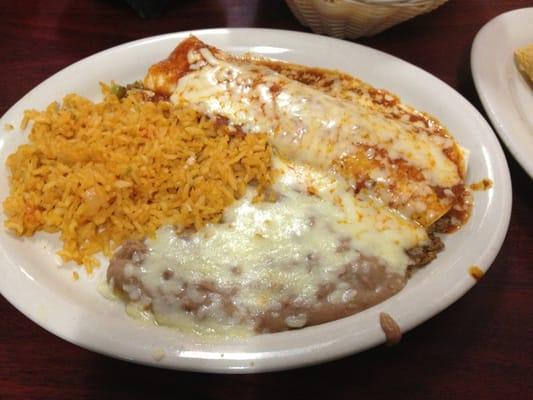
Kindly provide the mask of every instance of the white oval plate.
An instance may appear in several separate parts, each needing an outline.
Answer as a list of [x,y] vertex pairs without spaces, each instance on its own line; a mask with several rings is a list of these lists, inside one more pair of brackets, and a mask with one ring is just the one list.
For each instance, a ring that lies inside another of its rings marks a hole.
[[[385,340],[378,321],[380,312],[386,312],[393,316],[404,332],[426,320],[454,302],[476,282],[467,272],[471,265],[477,265],[486,272],[501,247],[508,226],[511,207],[511,184],[506,160],[491,128],[471,104],[446,84],[428,73],[397,58],[357,44],[310,34],[260,29],[216,29],[193,32],[209,44],[237,53],[249,51],[272,57],[309,65],[340,69],[355,75],[376,86],[386,88],[399,95],[407,102],[438,117],[456,136],[460,143],[471,151],[468,178],[471,182],[490,177],[495,189],[475,194],[476,205],[470,221],[461,231],[445,238],[446,248],[433,263],[415,274],[404,290],[389,300],[356,315],[329,323],[294,331],[263,335],[232,341],[218,342],[185,335],[171,329],[132,319],[127,316],[121,303],[107,300],[98,293],[97,285],[103,279],[104,267],[91,278],[83,276],[75,283],[72,278],[72,266],[62,266],[53,252],[60,247],[56,236],[40,234],[30,239],[17,239],[0,229],[0,289],[2,294],[24,314],[52,333],[85,348],[129,361],[177,369],[218,372],[254,372],[292,368],[341,357],[378,345]],[[190,31],[149,38],[122,45],[91,56],[66,68],[45,81],[25,96],[6,113],[0,122],[18,125],[24,110],[30,108],[42,109],[51,101],[73,91],[96,100],[99,96],[98,82],[113,80],[126,83],[142,78],[150,64],[165,57]],[[25,138],[20,133],[12,132],[0,135],[0,159],[3,165],[6,158]],[[2,166],[0,178],[0,200],[8,194],[6,170]]]
[[529,175],[533,178],[533,114],[533,89],[519,71],[514,60],[514,52],[517,48],[533,43],[533,7],[507,12],[498,16],[487,23],[477,34],[472,47],[471,56],[471,67],[475,85],[483,105],[494,127],[513,155]]

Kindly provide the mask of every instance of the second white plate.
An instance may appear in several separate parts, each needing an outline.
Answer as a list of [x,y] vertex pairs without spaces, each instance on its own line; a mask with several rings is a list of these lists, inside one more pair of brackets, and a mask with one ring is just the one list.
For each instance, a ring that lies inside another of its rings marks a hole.
[[488,22],[477,34],[472,47],[471,56],[471,66],[475,85],[485,109],[496,130],[511,152],[529,175],[533,179],[533,89],[518,70],[514,61],[514,52],[517,48],[533,43],[533,7],[512,11],[502,14]]

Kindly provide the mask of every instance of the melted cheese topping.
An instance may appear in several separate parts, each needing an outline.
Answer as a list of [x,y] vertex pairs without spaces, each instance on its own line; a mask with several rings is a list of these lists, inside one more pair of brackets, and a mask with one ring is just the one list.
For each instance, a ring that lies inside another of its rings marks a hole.
[[[255,191],[251,188],[246,196],[225,211],[223,223],[208,225],[198,232],[188,235],[179,235],[170,227],[161,228],[156,239],[146,240],[150,251],[140,268],[126,267],[127,275],[137,278],[148,293],[159,293],[152,298],[152,308],[157,320],[168,325],[191,327],[195,322],[171,300],[177,291],[185,291],[189,298],[196,299],[207,294],[198,291],[198,285],[214,286],[209,305],[198,312],[205,319],[201,325],[203,330],[214,330],[251,322],[250,318],[277,307],[286,299],[310,306],[316,303],[318,290],[324,284],[334,284],[335,290],[329,294],[328,301],[338,303],[349,301],[354,294],[348,285],[340,281],[340,276],[348,264],[366,259],[374,259],[393,273],[404,275],[410,261],[405,250],[427,243],[427,234],[423,228],[372,199],[355,197],[347,182],[310,168],[286,163],[276,158],[276,166],[281,175],[273,187],[278,196],[277,202],[252,203]],[[291,328],[305,325],[305,315],[290,315],[285,322]],[[224,311],[224,296],[231,294],[237,312],[231,317]],[[172,277],[166,280],[161,277],[170,268]],[[139,293],[129,293],[129,298],[139,298]]]
[[436,186],[451,186],[461,182],[456,165],[442,152],[442,138],[406,130],[401,124],[353,104],[328,96],[298,82],[289,80],[265,67],[233,63],[215,59],[216,63],[188,73],[180,79],[171,99],[174,103],[197,104],[202,111],[212,115],[220,115],[230,119],[233,124],[241,126],[245,132],[254,133],[265,132],[273,136],[273,143],[287,158],[308,163],[321,167],[327,167],[333,160],[350,153],[357,142],[386,149],[391,158],[408,160],[416,167],[420,169],[430,184]]
[[257,192],[251,187],[244,197],[225,210],[222,223],[207,225],[199,232],[179,234],[171,227],[162,228],[155,239],[146,240],[149,251],[141,263],[134,261],[126,267],[123,289],[130,297],[130,313],[150,308],[158,322],[201,333],[209,332],[231,334],[246,331],[272,331],[324,322],[350,314],[381,301],[403,287],[411,260],[406,251],[431,243],[425,229],[452,208],[456,202],[454,188],[462,186],[465,169],[463,156],[454,140],[436,121],[403,105],[392,95],[367,86],[367,97],[346,93],[346,77],[328,75],[328,79],[315,87],[275,71],[267,65],[228,56],[192,37],[181,43],[167,59],[151,67],[144,81],[146,87],[170,98],[173,103],[194,108],[247,134],[266,133],[277,152],[273,162],[279,173],[272,187],[277,201],[254,202]]
[[[427,127],[423,117],[414,122],[394,118],[387,109],[375,103],[334,97],[316,88],[289,78],[264,65],[230,57],[215,49],[210,48],[193,37],[181,43],[168,59],[151,67],[145,81],[146,87],[170,94],[171,102],[188,105],[214,117],[219,117],[247,133],[267,132],[273,145],[283,157],[324,169],[334,168],[359,189],[365,184],[371,192],[386,201],[389,205],[425,226],[429,226],[447,212],[455,200],[439,196],[435,188],[449,188],[462,183],[462,161],[453,138],[441,132],[437,134]],[[392,96],[386,95],[382,101],[395,101]],[[330,88],[337,83],[333,78]]]

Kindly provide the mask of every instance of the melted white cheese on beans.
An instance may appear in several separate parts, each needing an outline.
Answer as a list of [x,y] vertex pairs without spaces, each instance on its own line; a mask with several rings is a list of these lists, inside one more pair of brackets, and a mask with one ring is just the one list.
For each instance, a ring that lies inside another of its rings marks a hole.
[[[159,230],[156,238],[147,240],[149,251],[140,267],[126,268],[128,277],[136,277],[151,297],[151,305],[156,319],[164,324],[178,326],[182,329],[195,323],[176,303],[176,293],[182,293],[200,304],[209,295],[209,304],[198,311],[197,315],[208,329],[218,329],[222,326],[237,326],[266,310],[279,308],[285,299],[310,307],[317,302],[317,292],[321,284],[332,283],[336,289],[329,296],[328,301],[340,303],[349,301],[353,295],[347,284],[338,279],[348,263],[358,260],[362,256],[373,257],[390,271],[404,276],[409,262],[406,250],[425,243],[429,239],[423,228],[372,199],[356,197],[345,181],[307,167],[288,164],[276,158],[274,166],[281,172],[273,187],[278,199],[274,202],[251,202],[256,193],[252,188],[245,196],[225,211],[222,223],[208,225],[198,232],[178,236],[173,228],[165,227]],[[290,328],[305,325],[305,316],[294,315],[288,318],[286,323]],[[231,296],[231,302],[237,311],[231,318],[224,310],[224,296]],[[197,286],[208,282],[217,289],[208,294],[197,290]],[[130,299],[138,293],[129,293]]]

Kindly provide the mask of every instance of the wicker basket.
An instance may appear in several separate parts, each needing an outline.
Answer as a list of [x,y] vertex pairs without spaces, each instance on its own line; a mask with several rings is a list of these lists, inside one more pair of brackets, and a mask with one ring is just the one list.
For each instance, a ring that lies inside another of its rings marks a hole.
[[313,0],[285,0],[293,13],[302,24],[311,28],[314,32],[342,38],[356,38],[362,36],[371,36],[413,17],[434,10],[448,0]]

